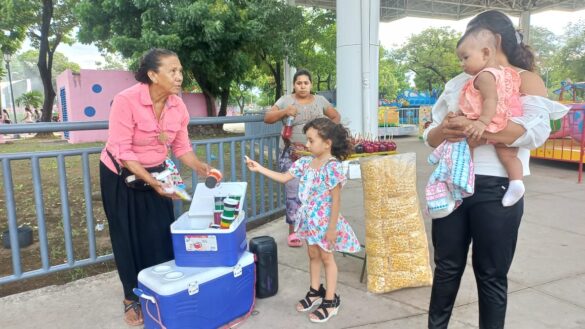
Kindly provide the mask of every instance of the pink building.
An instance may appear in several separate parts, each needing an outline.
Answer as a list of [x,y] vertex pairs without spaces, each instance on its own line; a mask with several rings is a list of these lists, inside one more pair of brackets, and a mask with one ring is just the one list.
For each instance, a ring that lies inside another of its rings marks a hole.
[[[57,103],[59,111],[59,116],[62,122],[80,122],[108,120],[111,103],[115,95],[121,91],[137,83],[132,72],[122,71],[87,70],[81,69],[78,75],[67,69],[57,77]],[[65,132],[64,137],[70,143],[78,143],[106,141],[107,137],[107,130],[93,130],[91,131],[75,131]],[[182,94],[183,98],[191,117],[206,117],[206,104],[203,94]]]

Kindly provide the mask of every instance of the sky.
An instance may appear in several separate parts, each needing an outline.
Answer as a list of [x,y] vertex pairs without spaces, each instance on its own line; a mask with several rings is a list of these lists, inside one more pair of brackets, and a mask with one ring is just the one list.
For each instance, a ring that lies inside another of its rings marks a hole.
[[[388,49],[396,48],[405,43],[411,35],[419,33],[425,29],[431,27],[439,27],[448,26],[459,32],[463,32],[467,23],[471,18],[458,21],[441,20],[421,18],[406,18],[388,23],[381,23],[379,35],[381,45]],[[572,12],[548,11],[531,15],[531,25],[544,27],[559,35],[563,34],[565,26],[570,22],[575,22],[579,20],[585,20],[585,10]],[[86,45],[77,43],[71,46],[63,44],[59,46],[57,50],[65,54],[70,60],[79,64],[81,68],[88,69],[96,68],[96,61],[104,61],[96,47],[92,45]],[[511,17],[517,25],[519,21],[517,17]],[[25,44],[23,50],[31,49],[29,45]]]

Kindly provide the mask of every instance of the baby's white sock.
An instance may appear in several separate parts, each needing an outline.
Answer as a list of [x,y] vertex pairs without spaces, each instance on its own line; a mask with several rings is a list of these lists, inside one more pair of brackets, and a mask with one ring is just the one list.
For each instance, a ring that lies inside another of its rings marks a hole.
[[509,182],[509,187],[502,200],[502,204],[505,208],[513,205],[517,203],[523,196],[525,192],[525,188],[522,180],[513,180]]

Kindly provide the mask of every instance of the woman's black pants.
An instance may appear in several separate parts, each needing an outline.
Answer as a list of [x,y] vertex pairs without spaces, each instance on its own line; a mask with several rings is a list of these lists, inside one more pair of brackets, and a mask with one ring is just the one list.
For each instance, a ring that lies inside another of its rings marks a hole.
[[464,199],[462,204],[451,214],[446,217],[432,220],[432,238],[434,249],[435,270],[429,310],[428,327],[433,329],[447,328],[466,263],[469,246],[472,242],[472,263],[477,285],[479,301],[479,329],[504,328],[507,300],[507,275],[514,255],[519,227],[523,213],[523,199],[511,207],[502,207],[501,200],[508,186],[508,178],[476,175],[475,192],[473,196]]
[[120,279],[123,287],[125,298],[129,300],[138,300],[132,289],[137,287],[137,275],[143,269],[173,259],[173,250],[170,226],[174,219],[172,201],[159,195],[154,191],[140,191],[128,188],[121,177],[113,172],[100,161],[100,182],[103,205],[109,226],[109,230],[113,252]]

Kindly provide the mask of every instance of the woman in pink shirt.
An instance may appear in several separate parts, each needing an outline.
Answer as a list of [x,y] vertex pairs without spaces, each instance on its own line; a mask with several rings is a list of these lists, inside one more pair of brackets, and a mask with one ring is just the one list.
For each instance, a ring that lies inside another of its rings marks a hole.
[[[173,253],[170,226],[174,219],[172,200],[176,195],[166,192],[163,185],[152,176],[150,172],[160,172],[165,169],[164,163],[170,147],[174,155],[185,165],[196,171],[200,175],[207,175],[210,167],[195,157],[188,135],[187,126],[190,118],[184,103],[177,95],[180,91],[183,79],[181,63],[174,52],[163,49],[150,49],[143,57],[135,77],[139,83],[119,93],[113,100],[109,121],[109,136],[105,147],[101,154],[100,172],[102,200],[108,222],[112,246],[119,275],[125,294],[124,307],[126,324],[135,326],[143,324],[143,319],[137,297],[131,292],[137,285],[137,276],[140,270],[173,259]],[[128,186],[120,173],[122,166],[148,185],[146,190],[140,190]]]

